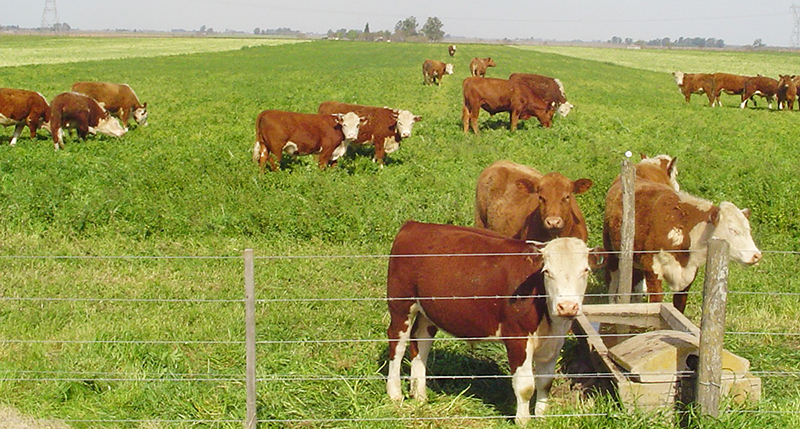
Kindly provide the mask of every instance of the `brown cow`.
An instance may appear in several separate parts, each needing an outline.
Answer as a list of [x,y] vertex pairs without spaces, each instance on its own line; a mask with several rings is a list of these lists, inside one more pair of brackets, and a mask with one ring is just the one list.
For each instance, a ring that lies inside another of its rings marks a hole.
[[256,122],[256,139],[253,151],[253,160],[258,162],[262,173],[268,160],[273,171],[278,171],[284,150],[289,154],[319,154],[318,163],[320,168],[326,168],[330,162],[334,162],[346,152],[348,142],[358,137],[358,127],[362,119],[355,113],[325,115],[300,113],[274,110],[264,110],[258,116]]
[[741,104],[740,106],[743,110],[746,106],[748,101],[755,95],[759,95],[767,99],[768,103],[768,108],[772,110],[772,103],[777,94],[778,88],[778,82],[776,79],[759,75],[755,77],[751,77],[745,80],[744,87],[741,97]]
[[387,392],[392,400],[403,400],[400,375],[403,358],[408,347],[411,363],[411,396],[421,401],[426,401],[426,363],[433,339],[439,329],[461,338],[494,340],[501,339],[506,347],[513,388],[517,401],[516,422],[522,426],[530,420],[530,400],[536,394],[536,416],[545,411],[552,377],[534,377],[533,363],[536,359],[536,374],[545,374],[553,369],[560,350],[548,354],[548,361],[537,359],[532,352],[541,340],[536,332],[542,318],[561,320],[568,324],[580,313],[589,273],[597,259],[589,250],[584,242],[575,238],[557,238],[540,249],[521,240],[509,239],[491,231],[458,226],[406,222],[395,236],[389,263],[387,285],[388,306],[391,319],[387,333],[389,338]]
[[29,127],[31,140],[35,139],[37,130],[48,122],[50,117],[50,108],[44,96],[40,93],[33,91],[18,89],[0,88],[0,125],[7,126],[15,125],[15,128],[10,142],[10,146],[14,146],[25,125]]
[[510,112],[510,131],[516,131],[519,119],[524,120],[534,116],[538,119],[543,127],[550,127],[555,109],[553,103],[547,103],[533,93],[531,89],[523,84],[503,79],[491,78],[468,77],[462,82],[464,105],[462,109],[462,118],[464,133],[468,132],[470,124],[475,133],[479,134],[477,123],[481,107],[492,115],[501,112]]
[[488,67],[495,67],[496,64],[491,57],[483,58],[476,58],[471,59],[470,68],[471,76],[476,76],[485,77],[486,72]]
[[[635,212],[634,263],[633,284],[639,284],[643,280],[651,302],[661,302],[663,294],[662,282],[665,281],[673,293],[673,304],[682,313],[685,308],[688,290],[695,278],[698,268],[705,264],[709,238],[715,237],[727,241],[730,245],[730,258],[748,265],[758,262],[762,255],[753,241],[748,220],[749,209],[740,210],[731,202],[722,202],[719,206],[682,192],[678,192],[666,184],[637,179],[635,185]],[[622,195],[620,183],[616,181],[607,192],[603,232],[604,249],[611,252],[608,258],[606,278],[610,293],[617,293],[619,285],[618,255],[612,253],[620,250],[620,234],[622,218]]]
[[[720,99],[721,92],[724,92],[730,95],[741,95],[744,91],[744,84],[746,80],[750,78],[750,76],[744,76],[725,73],[713,73],[714,83],[714,101],[713,105],[722,107]],[[752,101],[755,105],[755,100]]]
[[[680,191],[680,187],[677,181],[678,170],[676,165],[677,157],[673,157],[664,154],[653,157],[648,157],[643,153],[641,153],[641,161],[634,165],[636,177],[636,180],[642,179],[664,184],[669,186],[676,191]],[[621,179],[619,174],[615,179],[612,185]]]
[[541,75],[522,73],[514,73],[509,76],[509,80],[522,82],[528,86],[538,96],[547,103],[553,102],[558,112],[562,117],[566,117],[574,105],[568,102],[565,96],[563,85],[560,80]]
[[791,111],[793,108],[794,102],[797,97],[797,87],[795,81],[796,75],[779,75],[779,81],[776,95],[778,102],[778,108],[783,109],[785,108]]
[[423,72],[424,84],[429,85],[433,83],[441,86],[441,80],[444,75],[449,75],[453,74],[453,65],[449,63],[445,63],[435,60],[429,60],[424,61],[422,68]]
[[364,144],[373,143],[376,151],[373,159],[383,166],[385,153],[391,153],[399,149],[401,140],[410,136],[414,123],[421,120],[420,116],[413,115],[410,111],[368,106],[330,101],[319,104],[318,114],[328,114],[353,112],[365,119],[359,126],[358,137],[351,142],[355,144]]
[[455,57],[454,56],[456,52],[456,45],[454,44],[448,46],[448,52],[451,57]]
[[142,104],[130,86],[126,84],[120,84],[104,82],[77,82],[72,85],[71,90],[88,96],[98,101],[104,109],[113,115],[119,117],[123,125],[127,130],[129,118],[132,111],[135,122],[143,126],[147,126],[147,103]]
[[56,150],[64,147],[63,140],[63,128],[76,129],[81,139],[85,139],[88,133],[94,134],[98,132],[114,137],[121,137],[126,133],[126,129],[122,127],[118,119],[110,115],[96,100],[85,95],[74,92],[65,92],[56,96],[50,103],[50,128]]
[[553,172],[543,175],[533,168],[506,160],[499,160],[483,170],[477,181],[474,223],[476,227],[491,229],[507,237],[545,242],[557,237],[575,237],[585,241],[589,238],[584,217],[574,196],[586,192],[592,185],[592,181],[584,178],[573,181],[559,173]]
[[686,103],[690,102],[691,94],[706,94],[709,100],[709,105],[714,106],[714,80],[713,75],[702,73],[693,74],[677,71],[672,73],[680,92],[684,95]]

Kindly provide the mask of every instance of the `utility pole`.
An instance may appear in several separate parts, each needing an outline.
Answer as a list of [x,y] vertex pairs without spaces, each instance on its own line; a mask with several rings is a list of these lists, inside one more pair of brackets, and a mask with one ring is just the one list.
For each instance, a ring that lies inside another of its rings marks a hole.
[[793,4],[789,7],[792,11],[794,20],[794,24],[791,39],[791,48],[800,48],[800,6]]
[[47,30],[51,29],[57,31],[59,22],[57,10],[56,5],[56,0],[46,0],[42,17],[40,30]]

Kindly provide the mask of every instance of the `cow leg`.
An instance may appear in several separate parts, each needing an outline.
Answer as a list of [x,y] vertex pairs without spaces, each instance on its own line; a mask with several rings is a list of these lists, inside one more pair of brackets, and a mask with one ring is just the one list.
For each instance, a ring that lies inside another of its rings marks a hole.
[[411,360],[410,391],[410,395],[416,399],[423,402],[427,401],[426,380],[426,363],[432,344],[432,339],[435,335],[438,329],[433,324],[423,313],[419,313],[416,318],[411,336],[412,340],[409,349],[409,356]]
[[385,142],[390,139],[394,139],[394,135],[383,139],[377,138],[374,144],[375,152],[373,162],[377,162],[381,168],[384,166],[385,148]]
[[517,130],[518,120],[519,122],[519,112],[516,111],[512,111],[510,115],[510,130],[513,132]]
[[660,280],[656,274],[650,271],[646,271],[644,273],[649,302],[663,302],[663,291],[662,280]]
[[682,313],[684,312],[688,297],[688,291],[691,285],[689,285],[682,291],[673,293],[673,304],[676,309]]
[[470,112],[467,106],[465,104],[462,109],[462,118],[464,135],[468,133],[470,117]]
[[131,110],[130,108],[123,108],[119,111],[121,112],[120,117],[120,121],[126,132],[128,131],[128,125],[129,117]]
[[536,336],[539,338],[539,342],[534,352],[534,374],[536,398],[534,410],[534,416],[542,416],[546,410],[549,402],[549,396],[553,381],[555,377],[555,368],[558,357],[565,341],[565,337],[571,326],[571,320],[560,318],[554,318],[552,325],[545,318],[541,322],[537,330]]
[[[512,385],[517,402],[517,407],[515,419],[516,425],[523,426],[531,419],[530,408],[530,401],[535,392],[534,374],[532,368],[534,349],[534,342],[533,338],[523,339],[514,338],[505,340],[511,373],[512,373]],[[518,337],[521,333],[502,332],[503,337]]]
[[409,301],[390,301],[390,308],[391,320],[387,333],[389,340],[389,347],[388,354],[389,364],[386,389],[390,399],[399,401],[403,399],[400,375],[403,359],[407,345],[411,336],[412,326],[419,309],[418,304],[413,304]]
[[10,142],[10,146],[15,146],[16,142],[22,131],[25,125],[25,123],[24,122],[20,122],[15,125],[15,128]]

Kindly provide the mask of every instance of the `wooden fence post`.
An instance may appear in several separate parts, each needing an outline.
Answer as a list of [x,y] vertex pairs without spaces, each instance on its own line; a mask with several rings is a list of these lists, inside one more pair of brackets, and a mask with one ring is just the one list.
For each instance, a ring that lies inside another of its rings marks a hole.
[[245,249],[244,254],[245,305],[246,341],[246,419],[244,423],[244,429],[255,429],[257,425],[256,404],[256,341],[255,318],[255,299],[254,276],[254,258],[252,249]]
[[699,360],[697,380],[697,400],[703,414],[717,417],[719,413],[719,406],[721,391],[723,339],[725,320],[727,293],[728,263],[729,245],[726,241],[712,237],[708,244],[707,266],[704,284],[699,346]]
[[622,163],[621,173],[620,177],[622,193],[622,214],[621,235],[619,263],[619,276],[618,289],[615,291],[609,291],[612,303],[631,303],[634,240],[635,226],[635,194],[634,190],[635,180],[635,169],[630,160],[630,151],[628,151],[625,158]]

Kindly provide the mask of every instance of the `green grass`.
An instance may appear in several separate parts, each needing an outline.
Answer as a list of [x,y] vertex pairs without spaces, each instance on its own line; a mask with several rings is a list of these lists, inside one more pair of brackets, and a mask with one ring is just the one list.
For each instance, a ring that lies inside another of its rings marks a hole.
[[[128,82],[150,109],[149,127],[135,127],[123,138],[66,139],[66,149],[55,153],[49,136],[41,131],[35,142],[23,135],[14,149],[8,146],[11,129],[0,130],[0,296],[49,299],[0,300],[0,338],[56,342],[0,343],[0,402],[32,417],[77,420],[178,420],[184,423],[145,423],[146,427],[190,427],[190,420],[217,420],[198,426],[239,427],[244,415],[243,305],[242,276],[242,250],[255,248],[259,342],[259,411],[261,419],[333,419],[486,416],[490,420],[376,422],[377,427],[511,427],[513,423],[496,417],[514,413],[510,381],[431,381],[430,404],[393,404],[384,393],[386,308],[381,299],[385,293],[386,259],[328,257],[335,255],[385,255],[405,219],[471,225],[476,176],[489,164],[503,158],[596,183],[579,201],[589,224],[591,245],[600,245],[605,190],[617,174],[624,151],[677,155],[682,189],[715,202],[728,200],[753,210],[752,231],[766,258],[755,268],[730,267],[729,331],[800,332],[796,296],[746,295],[735,292],[800,292],[795,255],[767,251],[799,250],[797,112],[775,112],[764,109],[708,108],[699,97],[686,106],[669,73],[676,61],[671,51],[658,51],[647,68],[621,66],[614,57],[628,51],[598,50],[599,61],[515,47],[466,45],[457,52],[454,76],[445,76],[441,88],[422,85],[421,62],[427,58],[446,60],[445,45],[315,42],[186,55],[89,60],[52,65],[44,53],[37,64],[2,68],[1,86],[38,90],[50,99],[80,79]],[[347,155],[336,168],[320,171],[310,156],[286,161],[282,172],[261,174],[251,159],[255,117],[264,108],[314,112],[321,101],[333,100],[408,109],[424,118],[398,152],[388,155],[385,169],[372,163],[369,147]],[[481,136],[461,133],[461,80],[467,76],[469,59],[476,56],[496,59],[487,76],[506,77],[513,72],[533,72],[561,78],[575,110],[546,130],[530,119],[515,133],[508,132],[508,115],[480,115]],[[530,426],[554,428],[675,427],[667,414],[625,413],[606,395],[590,395],[578,402],[567,394],[558,397],[551,413],[600,413],[603,417],[549,418]],[[797,377],[764,376],[763,401],[715,420],[702,420],[698,427],[798,427],[798,415],[755,413],[749,411],[795,411],[800,401]],[[437,342],[431,357],[431,374],[508,374],[501,346]],[[797,336],[726,335],[726,348],[747,358],[757,371],[800,371]],[[686,60],[686,70],[732,55],[747,70],[778,70],[796,59],[782,54],[710,52]],[[700,295],[691,295],[686,315],[699,323]],[[3,37],[4,51],[28,46],[31,39]],[[272,374],[325,377],[332,380],[269,380]],[[364,424],[345,421],[285,426],[359,427]],[[118,423],[72,423],[76,427],[140,426]],[[231,259],[174,259],[167,256],[225,256]],[[236,381],[173,381],[208,376]],[[340,345],[315,340],[372,339]],[[27,258],[23,256],[86,256],[82,259]],[[270,256],[328,256],[323,258],[266,259]],[[589,290],[600,294],[604,288],[593,278]],[[69,43],[92,45],[95,39],[68,39]],[[94,259],[90,256],[142,256],[142,258]],[[62,379],[21,381],[17,378]]]

